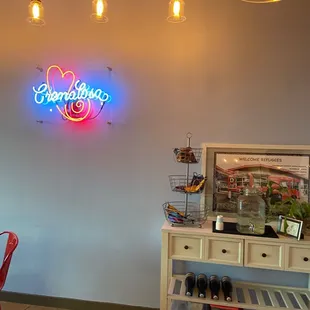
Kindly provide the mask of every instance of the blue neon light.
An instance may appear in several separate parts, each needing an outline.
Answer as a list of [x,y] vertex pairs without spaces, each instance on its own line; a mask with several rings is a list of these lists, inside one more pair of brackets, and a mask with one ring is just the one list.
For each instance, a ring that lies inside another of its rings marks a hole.
[[52,103],[57,104],[63,102],[74,102],[78,100],[83,100],[87,99],[94,100],[99,100],[101,103],[110,102],[112,97],[101,89],[96,89],[92,88],[84,82],[77,80],[74,85],[74,89],[69,92],[59,92],[51,90],[50,92],[47,83],[43,83],[37,88],[33,87],[35,103],[40,104],[47,104]]

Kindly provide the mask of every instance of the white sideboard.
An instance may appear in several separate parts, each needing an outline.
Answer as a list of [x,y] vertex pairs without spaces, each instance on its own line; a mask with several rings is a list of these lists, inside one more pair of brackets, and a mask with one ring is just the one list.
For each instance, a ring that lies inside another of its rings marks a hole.
[[[297,309],[310,310],[310,236],[300,241],[280,235],[278,239],[218,233],[212,233],[212,222],[208,221],[202,228],[186,227],[171,227],[168,222],[163,223],[162,232],[161,267],[161,283],[160,310],[170,310],[171,300],[178,300],[190,301],[194,303],[201,303],[261,310],[265,309],[290,310]],[[234,282],[233,302],[225,302],[223,296],[217,301],[210,300],[210,291],[205,298],[198,298],[196,291],[193,297],[185,296],[184,275],[172,275],[172,268],[173,260],[192,261],[246,267],[298,272],[309,274],[309,284],[307,289],[267,285],[250,282]],[[241,291],[243,297],[241,302],[237,296]]]

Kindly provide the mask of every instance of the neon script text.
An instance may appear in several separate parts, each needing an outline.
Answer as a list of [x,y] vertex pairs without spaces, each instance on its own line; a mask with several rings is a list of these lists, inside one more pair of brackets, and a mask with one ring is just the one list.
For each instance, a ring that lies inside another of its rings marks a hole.
[[84,100],[88,99],[93,100],[98,100],[102,102],[106,102],[110,101],[110,97],[107,93],[100,89],[91,88],[83,82],[77,80],[74,86],[74,89],[69,92],[67,91],[63,92],[59,92],[52,90],[50,91],[47,83],[42,83],[38,88],[32,87],[35,94],[34,99],[37,104],[59,103],[64,102],[70,102],[68,101],[74,102],[80,100]]

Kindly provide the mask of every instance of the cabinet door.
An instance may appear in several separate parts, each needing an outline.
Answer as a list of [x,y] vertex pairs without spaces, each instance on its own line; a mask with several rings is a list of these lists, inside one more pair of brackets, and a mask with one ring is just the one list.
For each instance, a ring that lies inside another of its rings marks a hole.
[[199,236],[193,236],[170,234],[169,243],[169,258],[173,259],[184,260],[189,260],[198,261],[203,260],[204,247],[203,242],[203,237]]
[[206,237],[206,261],[220,264],[237,265],[243,265],[243,239],[224,238],[220,238]]
[[308,246],[299,245],[293,244],[287,244],[286,247],[286,252],[285,269],[291,271],[310,273],[310,247]]
[[245,240],[245,266],[249,267],[282,270],[284,269],[284,244],[279,244],[264,242],[253,241]]

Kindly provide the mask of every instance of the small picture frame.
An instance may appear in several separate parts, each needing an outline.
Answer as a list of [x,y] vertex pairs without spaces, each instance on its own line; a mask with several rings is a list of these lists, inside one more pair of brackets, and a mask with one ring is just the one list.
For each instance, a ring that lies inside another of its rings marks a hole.
[[[295,238],[298,240],[300,240],[302,230],[303,222],[303,221],[292,218],[286,217],[280,214],[278,224],[278,228],[277,233],[283,235],[290,236]],[[286,230],[285,232],[285,225],[287,225]]]

